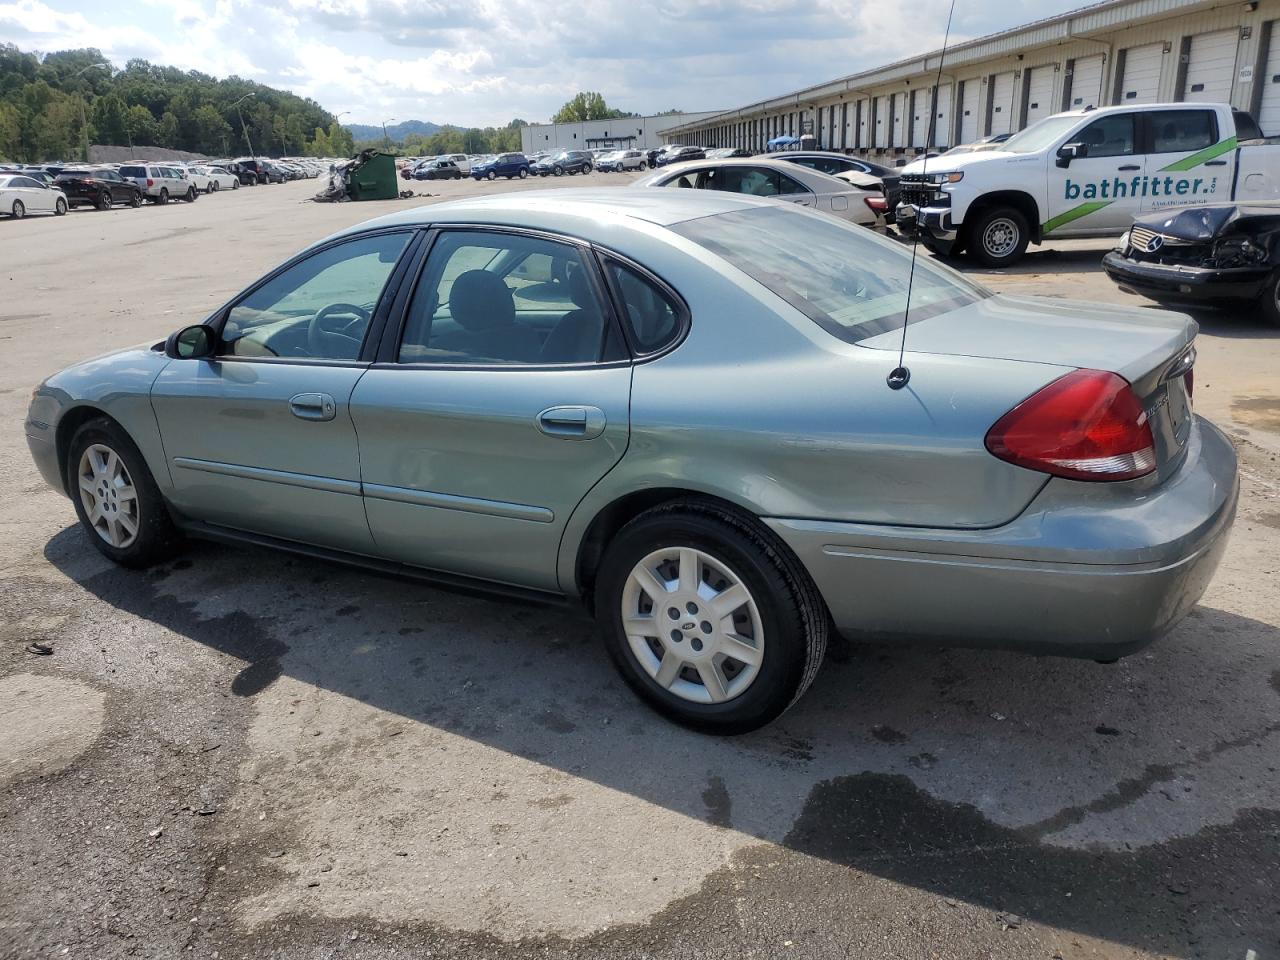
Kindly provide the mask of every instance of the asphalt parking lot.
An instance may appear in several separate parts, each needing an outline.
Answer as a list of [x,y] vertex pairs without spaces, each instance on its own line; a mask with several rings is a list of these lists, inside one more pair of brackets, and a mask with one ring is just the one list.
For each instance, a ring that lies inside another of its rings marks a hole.
[[[565,611],[463,596],[265,551],[194,543],[180,560],[144,574],[113,568],[82,537],[68,501],[44,487],[27,454],[21,423],[32,386],[65,364],[191,324],[270,266],[326,233],[391,210],[477,192],[544,189],[551,181],[415,183],[431,200],[311,205],[316,180],[242,190],[178,204],[0,223],[5,290],[0,315],[0,807],[0,958],[93,957],[776,957],[975,958],[1280,957],[1280,332],[1242,315],[1203,314],[1195,403],[1238,442],[1243,496],[1230,548],[1200,607],[1165,640],[1114,665],[974,651],[836,644],[813,690],[777,724],[747,737],[714,740],[668,725],[632,698],[607,662],[586,619]],[[1131,304],[1096,268],[1106,244],[1075,241],[1034,254],[1015,270],[978,276],[1002,291]],[[632,176],[598,174],[553,185],[623,184]]]

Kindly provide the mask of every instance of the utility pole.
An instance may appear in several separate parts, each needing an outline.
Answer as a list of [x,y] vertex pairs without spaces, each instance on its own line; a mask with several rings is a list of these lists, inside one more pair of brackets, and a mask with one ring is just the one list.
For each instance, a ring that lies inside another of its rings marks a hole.
[[242,127],[242,131],[248,147],[249,153],[251,159],[256,159],[253,150],[249,135],[239,105],[245,100],[255,96],[255,93],[251,91],[243,96],[233,104],[235,108]]
[[[83,162],[89,163],[89,142],[84,94],[81,93],[79,98],[80,102],[82,155]],[[73,75],[73,79],[79,77],[87,71],[96,67],[104,67],[110,70],[111,66],[108,62],[96,62],[83,67]]]
[[394,122],[397,118],[389,118],[381,123],[384,135],[384,147],[386,152],[390,153],[390,142],[386,127],[387,123]]

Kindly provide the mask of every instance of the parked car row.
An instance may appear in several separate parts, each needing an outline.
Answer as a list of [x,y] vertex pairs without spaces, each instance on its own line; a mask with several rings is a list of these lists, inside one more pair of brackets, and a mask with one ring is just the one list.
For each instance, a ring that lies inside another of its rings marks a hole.
[[245,157],[204,163],[169,161],[145,161],[109,164],[60,163],[0,166],[0,214],[16,219],[39,213],[63,214],[81,205],[104,211],[118,205],[139,206],[145,201],[161,205],[174,201],[194,202],[200,194],[239,189],[243,185],[265,184],[318,176],[330,162],[308,159],[287,161]]

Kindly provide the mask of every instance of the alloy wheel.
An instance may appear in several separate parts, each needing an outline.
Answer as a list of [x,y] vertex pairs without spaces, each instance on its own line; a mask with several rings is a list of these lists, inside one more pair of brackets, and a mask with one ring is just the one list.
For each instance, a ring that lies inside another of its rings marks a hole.
[[19,200],[15,200],[11,211],[14,219],[22,219],[25,215],[25,205]]
[[742,579],[725,564],[701,550],[688,547],[668,547],[650,553],[635,565],[628,577],[622,593],[622,625],[631,652],[638,664],[658,685],[681,699],[704,704],[725,702],[743,694],[757,678],[764,655],[764,631],[758,607]]
[[128,548],[136,538],[139,528],[138,495],[132,479],[123,461],[115,451],[103,444],[92,444],[86,448],[81,456],[77,471],[79,494],[89,526],[109,545],[118,549]]

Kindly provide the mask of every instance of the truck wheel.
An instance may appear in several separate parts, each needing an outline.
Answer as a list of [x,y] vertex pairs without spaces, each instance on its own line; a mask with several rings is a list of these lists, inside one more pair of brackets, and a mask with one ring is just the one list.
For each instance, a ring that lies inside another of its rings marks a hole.
[[1030,239],[1030,231],[1025,217],[1016,209],[1008,207],[996,207],[981,213],[970,230],[967,245],[976,261],[989,268],[1003,268],[1018,262],[1024,254]]
[[1280,326],[1280,270],[1276,270],[1272,275],[1258,301],[1260,316],[1273,326]]

